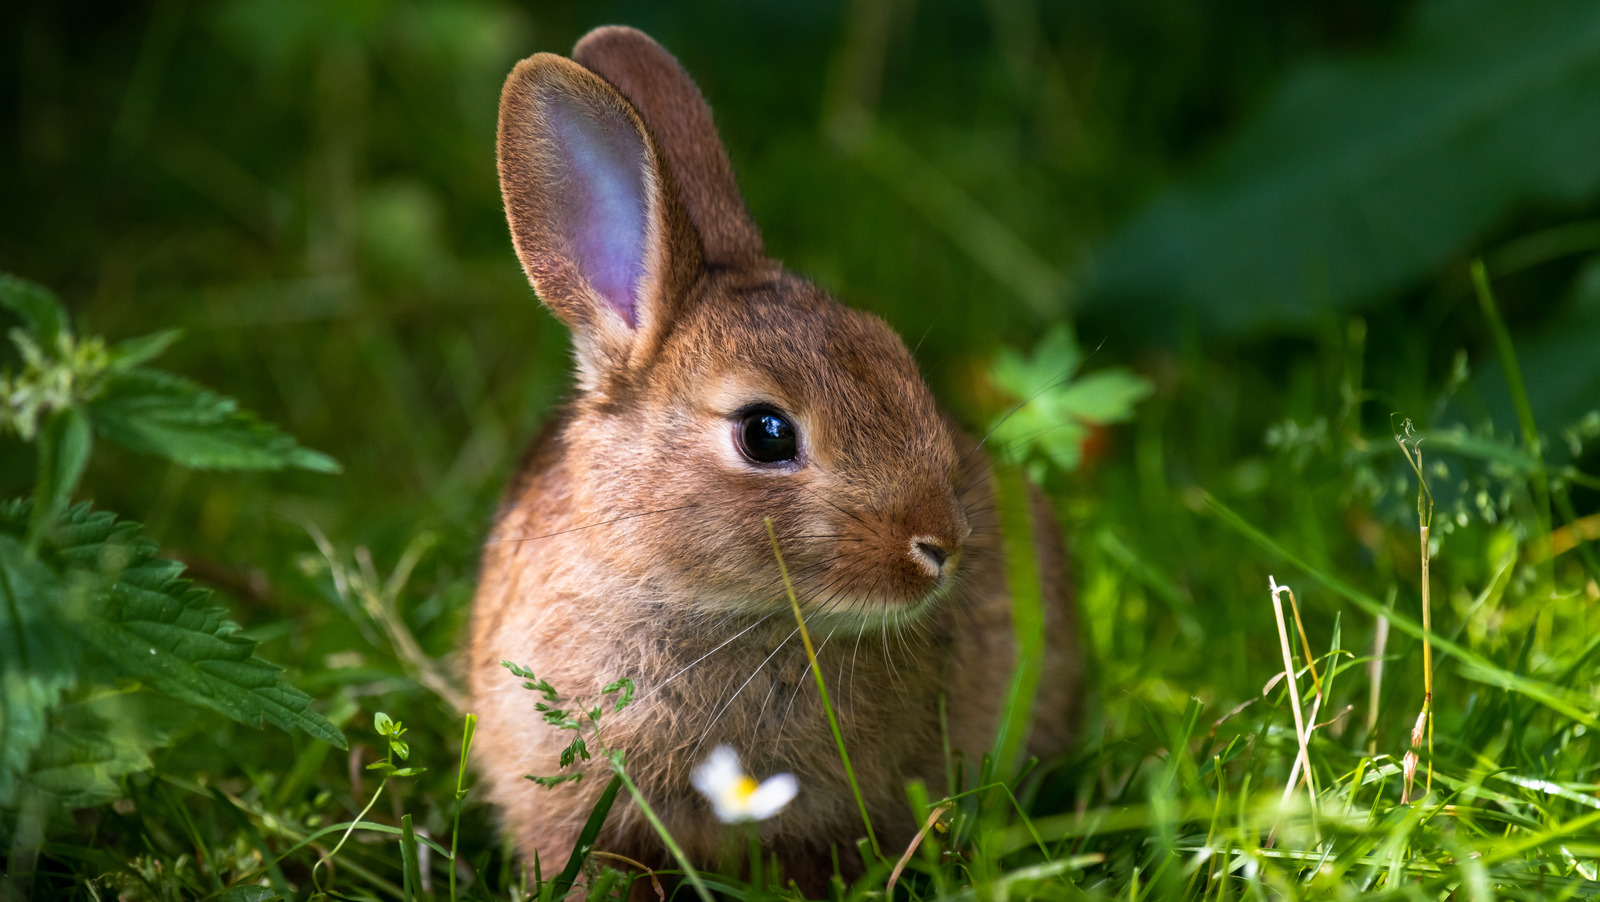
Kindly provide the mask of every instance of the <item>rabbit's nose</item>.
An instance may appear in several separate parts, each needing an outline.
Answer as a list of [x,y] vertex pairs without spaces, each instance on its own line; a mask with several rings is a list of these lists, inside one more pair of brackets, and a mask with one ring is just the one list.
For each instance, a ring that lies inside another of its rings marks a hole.
[[923,570],[928,571],[929,575],[937,579],[943,576],[946,564],[951,556],[951,551],[944,541],[932,536],[920,535],[912,538],[910,545],[911,556]]

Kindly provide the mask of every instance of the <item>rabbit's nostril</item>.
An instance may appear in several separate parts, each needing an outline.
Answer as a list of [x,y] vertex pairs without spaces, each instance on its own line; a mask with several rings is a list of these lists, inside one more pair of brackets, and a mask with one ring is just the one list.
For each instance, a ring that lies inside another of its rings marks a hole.
[[913,541],[913,551],[915,555],[931,566],[936,575],[942,571],[943,567],[949,556],[947,551],[943,545],[935,540],[924,538],[920,538]]

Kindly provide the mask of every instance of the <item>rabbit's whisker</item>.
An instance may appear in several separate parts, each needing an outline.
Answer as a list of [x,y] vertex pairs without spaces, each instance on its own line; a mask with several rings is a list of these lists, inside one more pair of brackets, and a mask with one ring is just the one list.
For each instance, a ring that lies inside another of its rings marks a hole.
[[849,517],[870,530],[871,526],[857,514],[839,505],[822,493],[816,491],[801,484],[800,488],[842,513]]
[[752,672],[748,678],[734,691],[727,701],[707,725],[690,754],[691,760],[698,760],[700,751],[716,724],[734,703],[742,692],[785,646],[799,631],[798,625]]
[[[637,699],[641,702],[651,697],[687,671],[704,661],[712,655],[752,630],[773,616],[774,611],[758,619],[743,629],[724,640],[716,646],[661,682],[651,688]],[[724,621],[735,615],[729,615]]]

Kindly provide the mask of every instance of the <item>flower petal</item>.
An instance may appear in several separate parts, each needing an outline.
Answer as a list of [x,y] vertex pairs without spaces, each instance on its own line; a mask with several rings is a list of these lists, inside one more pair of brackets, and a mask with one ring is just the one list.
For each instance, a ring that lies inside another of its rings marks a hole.
[[730,745],[718,745],[710,754],[708,758],[693,769],[690,776],[691,785],[710,798],[727,791],[736,784],[743,773],[737,753]]
[[764,780],[750,796],[746,804],[747,816],[756,820],[764,820],[777,814],[791,801],[796,797],[799,787],[799,781],[792,773],[781,773]]

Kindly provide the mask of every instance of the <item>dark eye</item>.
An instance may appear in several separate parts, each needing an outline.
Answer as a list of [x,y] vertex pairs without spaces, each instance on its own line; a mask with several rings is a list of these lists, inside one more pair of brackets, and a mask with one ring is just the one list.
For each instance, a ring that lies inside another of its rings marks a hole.
[[753,462],[764,464],[785,462],[795,459],[798,454],[798,438],[797,431],[790,418],[769,407],[759,407],[742,414],[737,426],[737,437],[740,451]]

